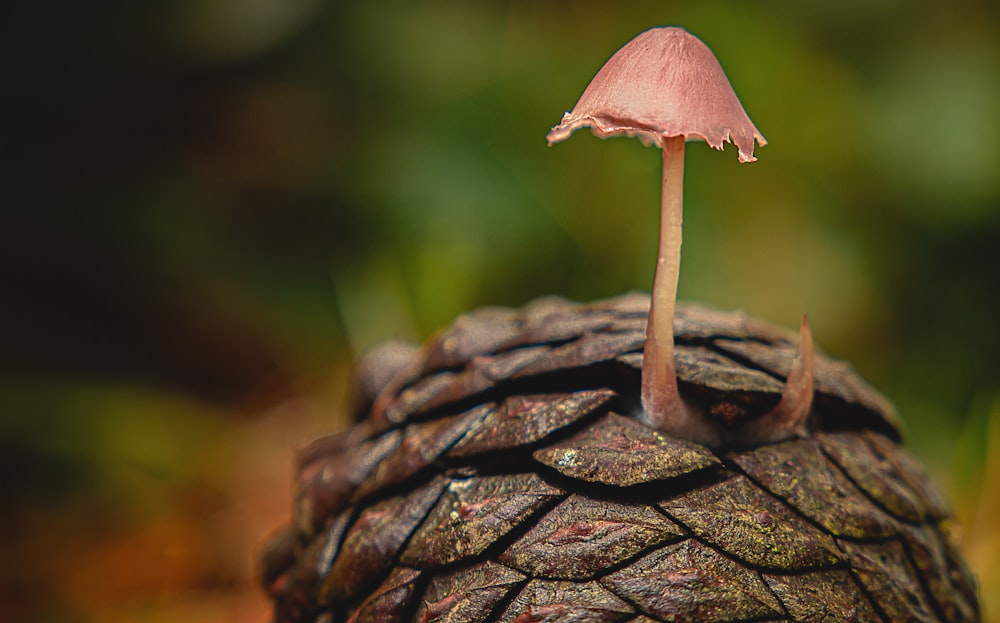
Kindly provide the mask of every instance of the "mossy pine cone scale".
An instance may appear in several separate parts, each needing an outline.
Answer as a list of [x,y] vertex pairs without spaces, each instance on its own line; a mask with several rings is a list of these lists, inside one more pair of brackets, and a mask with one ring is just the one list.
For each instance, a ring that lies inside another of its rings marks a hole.
[[[301,454],[293,525],[269,545],[262,564],[265,582],[274,599],[277,622],[467,622],[844,621],[978,621],[979,614],[974,581],[949,537],[949,507],[900,444],[899,424],[890,405],[843,364],[818,356],[815,365],[815,395],[806,435],[767,445],[710,448],[652,430],[631,417],[639,407],[640,369],[648,299],[640,294],[587,305],[546,298],[518,310],[489,309],[464,316],[419,350],[377,354],[362,365],[357,424],[345,434],[317,441]],[[710,417],[747,422],[776,406],[797,348],[794,336],[739,314],[681,305],[675,323],[678,377],[682,394]]]

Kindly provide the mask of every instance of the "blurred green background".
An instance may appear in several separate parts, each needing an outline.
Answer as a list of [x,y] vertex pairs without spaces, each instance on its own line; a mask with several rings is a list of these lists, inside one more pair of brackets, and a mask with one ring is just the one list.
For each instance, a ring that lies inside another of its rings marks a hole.
[[650,287],[654,265],[660,158],[632,140],[598,141],[584,132],[550,149],[543,139],[607,57],[634,35],[653,25],[682,24],[713,47],[750,115],[769,141],[755,164],[737,165],[735,149],[688,146],[681,297],[751,313],[789,328],[807,311],[818,342],[829,354],[848,360],[896,403],[909,427],[908,444],[955,500],[964,544],[983,582],[988,614],[1000,614],[999,494],[991,485],[1000,474],[1000,259],[1000,5],[989,2],[878,1],[646,2],[217,0],[121,1],[8,6],[2,27],[6,159],[0,254],[0,495],[0,619],[24,621],[265,620],[266,602],[252,584],[254,547],[288,514],[291,451],[318,434],[342,428],[349,359],[390,336],[421,340],[465,310],[482,305],[517,305],[545,293],[587,300]]

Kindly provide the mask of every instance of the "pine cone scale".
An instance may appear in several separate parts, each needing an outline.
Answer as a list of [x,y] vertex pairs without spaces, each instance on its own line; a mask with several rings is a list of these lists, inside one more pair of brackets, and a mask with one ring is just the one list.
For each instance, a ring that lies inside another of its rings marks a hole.
[[876,506],[855,487],[837,467],[830,463],[811,440],[791,440],[741,453],[733,453],[729,458],[755,481],[814,523],[819,524],[832,535],[859,538],[886,537],[895,535],[897,530],[892,519]]
[[[919,466],[898,444],[901,437],[892,407],[845,366],[816,356],[816,393],[807,426],[798,438],[764,445],[750,441],[713,449],[657,432],[636,420],[647,298],[631,295],[584,306],[550,298],[517,310],[494,309],[465,316],[420,350],[407,349],[383,366],[373,365],[357,403],[369,416],[344,436],[322,440],[303,452],[292,527],[266,557],[265,578],[276,600],[275,619],[281,623],[332,623],[375,621],[472,623],[726,621],[979,621],[975,583],[948,534],[950,508]],[[739,314],[681,305],[675,324],[681,392],[699,413],[719,425],[739,427],[769,412],[777,404],[795,352],[795,337]]]

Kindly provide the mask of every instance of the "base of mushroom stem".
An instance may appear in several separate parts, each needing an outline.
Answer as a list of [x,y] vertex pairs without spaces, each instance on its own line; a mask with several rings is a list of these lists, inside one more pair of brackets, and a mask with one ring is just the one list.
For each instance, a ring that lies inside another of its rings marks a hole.
[[[659,404],[647,404],[646,378],[643,379],[643,408],[634,416],[641,422],[672,436],[691,440],[713,447],[728,445],[771,443],[805,434],[814,396],[814,347],[812,333],[807,318],[804,314],[800,324],[798,353],[785,380],[781,399],[775,407],[763,415],[748,420],[736,417],[724,408],[708,411],[694,401],[687,399],[680,393],[676,376],[665,383],[671,390],[665,399],[651,401]],[[656,366],[659,370],[674,376],[677,363],[673,366]],[[649,367],[643,366],[643,374],[647,373]]]

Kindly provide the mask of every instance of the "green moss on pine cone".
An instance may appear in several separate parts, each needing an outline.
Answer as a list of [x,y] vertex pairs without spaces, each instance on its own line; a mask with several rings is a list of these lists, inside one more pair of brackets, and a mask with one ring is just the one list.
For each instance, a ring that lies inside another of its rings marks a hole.
[[[274,540],[263,557],[264,580],[275,599],[275,620],[282,622],[470,622],[839,621],[978,621],[975,583],[949,537],[949,506],[900,444],[900,427],[892,406],[844,365],[819,356],[815,365],[816,392],[806,436],[768,445],[714,449],[658,433],[630,417],[639,407],[640,370],[648,297],[634,294],[585,306],[546,298],[519,310],[489,309],[464,316],[418,351],[393,345],[363,363],[358,383],[358,424],[344,435],[322,439],[302,452],[293,526]],[[677,369],[682,393],[712,416],[734,423],[760,416],[776,405],[796,350],[796,337],[743,315],[681,305],[675,323]]]

